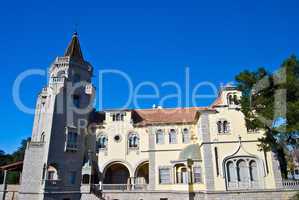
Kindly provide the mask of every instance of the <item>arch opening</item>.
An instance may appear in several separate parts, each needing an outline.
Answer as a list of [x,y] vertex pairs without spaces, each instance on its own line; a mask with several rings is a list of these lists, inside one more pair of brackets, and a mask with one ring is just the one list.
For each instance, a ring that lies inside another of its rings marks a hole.
[[109,166],[108,166],[104,175],[104,179],[103,183],[106,184],[127,184],[129,180],[130,176],[129,170],[128,169],[124,164],[118,163],[114,163]]
[[140,164],[137,168],[135,172],[135,184],[149,184],[149,163],[147,162],[143,162],[145,163]]

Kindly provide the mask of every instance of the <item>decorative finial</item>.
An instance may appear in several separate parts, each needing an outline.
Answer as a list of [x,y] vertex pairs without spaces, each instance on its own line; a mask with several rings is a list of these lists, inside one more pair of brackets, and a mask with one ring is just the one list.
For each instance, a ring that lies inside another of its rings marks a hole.
[[73,36],[78,36],[78,24],[76,22],[74,29]]

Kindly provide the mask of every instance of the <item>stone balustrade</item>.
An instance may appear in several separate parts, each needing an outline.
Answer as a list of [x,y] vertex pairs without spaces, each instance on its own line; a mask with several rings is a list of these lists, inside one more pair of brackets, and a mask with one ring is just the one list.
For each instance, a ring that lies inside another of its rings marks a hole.
[[65,77],[51,77],[50,80],[50,84],[55,84],[64,83],[65,79]]
[[299,180],[285,180],[282,182],[283,184],[284,189],[299,190]]

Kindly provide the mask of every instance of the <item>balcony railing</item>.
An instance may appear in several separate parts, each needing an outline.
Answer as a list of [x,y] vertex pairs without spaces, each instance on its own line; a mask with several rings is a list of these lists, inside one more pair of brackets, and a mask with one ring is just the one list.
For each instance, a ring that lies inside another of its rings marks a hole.
[[59,62],[63,62],[68,63],[70,61],[70,57],[57,57],[56,61]]
[[50,83],[53,84],[55,84],[64,83],[65,77],[51,77],[50,79]]
[[294,190],[292,189],[298,190],[299,188],[299,180],[285,180],[284,179],[283,184],[284,189],[289,189]]
[[44,188],[46,191],[50,191],[54,190],[57,191],[55,190],[60,190],[61,186],[61,180],[44,180]]
[[130,184],[103,184],[102,186],[102,190],[113,190],[124,191],[131,190],[132,188]]
[[98,191],[106,191],[110,190],[115,191],[131,191],[142,190],[146,190],[148,189],[148,185],[146,184],[103,184],[101,185],[93,185],[93,190]]

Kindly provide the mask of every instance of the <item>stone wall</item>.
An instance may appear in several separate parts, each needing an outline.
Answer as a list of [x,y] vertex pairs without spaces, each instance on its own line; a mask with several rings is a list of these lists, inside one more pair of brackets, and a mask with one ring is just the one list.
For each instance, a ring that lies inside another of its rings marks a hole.
[[196,193],[192,199],[189,200],[203,200],[201,199],[210,200],[260,200],[288,200],[296,194],[296,191],[286,191],[280,190],[282,191],[276,190],[277,191],[271,190],[265,190],[261,191],[244,191],[240,192],[236,191],[230,192],[213,192],[205,194]]
[[[191,193],[175,191],[171,192],[171,191],[156,191],[124,192],[114,191],[112,192],[106,192],[102,195],[104,200],[115,200],[113,199],[122,200],[159,200],[163,199],[174,200],[288,200],[295,195],[297,191],[292,190],[288,191],[282,190],[278,191],[270,190],[265,190],[261,191],[235,191],[229,192],[225,191],[221,192],[211,192],[205,193],[201,192],[195,193]],[[100,199],[92,194],[83,194],[81,200],[98,200]]]

